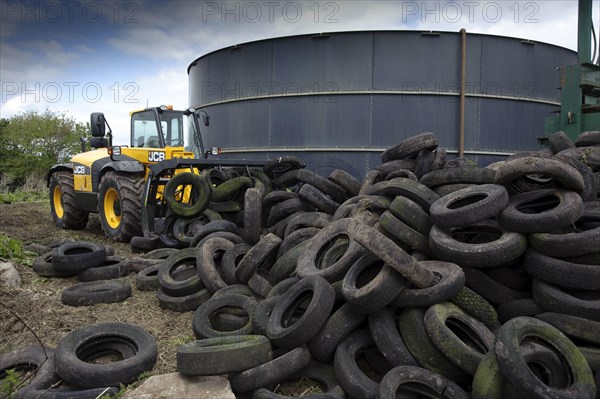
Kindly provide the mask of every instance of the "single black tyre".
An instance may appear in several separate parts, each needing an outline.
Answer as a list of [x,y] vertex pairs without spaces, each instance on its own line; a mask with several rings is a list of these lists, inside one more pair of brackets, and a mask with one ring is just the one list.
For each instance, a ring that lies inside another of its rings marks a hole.
[[443,228],[462,227],[494,217],[503,210],[509,204],[509,197],[507,191],[503,186],[491,184],[478,185],[459,190],[445,196],[436,201],[430,208],[430,213],[435,224]]
[[203,177],[196,174],[188,172],[184,172],[176,175],[169,180],[165,186],[164,193],[164,199],[168,205],[171,211],[179,216],[188,217],[192,217],[198,215],[207,207],[211,192],[211,188]]
[[177,371],[184,375],[216,375],[241,372],[258,366],[272,360],[272,351],[271,344],[268,338],[258,335],[238,335],[234,336],[209,338],[195,341],[180,346],[177,350]]
[[77,272],[101,265],[106,259],[106,249],[103,245],[91,242],[83,241],[78,241],[64,244],[53,249],[52,256],[52,264],[55,269],[62,272]]
[[115,279],[127,276],[131,271],[130,263],[127,260],[112,256],[107,258],[101,265],[81,271],[77,274],[79,281],[83,282]]
[[[268,336],[277,347],[292,348],[305,344],[318,332],[328,319],[333,308],[335,297],[335,291],[326,280],[317,276],[310,276],[302,279],[280,297],[269,317],[268,328]],[[306,299],[310,301],[299,319],[292,321],[292,317]]]
[[[517,317],[504,324],[498,332],[495,345],[495,351],[501,371],[510,383],[520,392],[530,398],[548,399],[585,398],[594,399],[595,391],[595,386],[592,374],[586,359],[575,345],[557,329],[544,321],[529,317]],[[521,355],[520,344],[525,338],[531,338],[543,343],[559,352],[572,379],[568,386],[558,388],[547,385],[535,375]]]
[[493,219],[474,224],[465,228],[454,228],[447,231],[435,226],[431,230],[429,237],[429,242],[431,250],[435,256],[442,260],[455,263],[463,267],[486,268],[500,266],[516,259],[527,250],[527,238],[522,234],[503,230]]
[[100,303],[114,303],[123,301],[131,296],[132,289],[130,283],[126,280],[102,280],[96,281],[79,283],[73,286],[64,289],[60,298],[64,304],[71,306],[87,306]]
[[[55,351],[55,362],[57,374],[67,383],[86,388],[94,388],[110,386],[117,386],[121,384],[128,384],[136,380],[141,373],[152,369],[156,361],[157,355],[157,346],[154,337],[142,328],[126,323],[102,323],[91,325],[72,331],[59,342]],[[108,353],[115,353],[121,356],[122,360],[108,363],[92,363],[91,361]]]

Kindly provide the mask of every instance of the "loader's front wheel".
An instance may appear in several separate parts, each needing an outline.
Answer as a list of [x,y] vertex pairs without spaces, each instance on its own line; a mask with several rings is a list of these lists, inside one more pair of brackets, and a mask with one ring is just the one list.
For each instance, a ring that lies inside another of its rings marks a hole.
[[50,207],[54,222],[59,228],[66,229],[79,230],[86,227],[88,220],[88,212],[78,209],[76,205],[74,188],[73,183],[73,173],[65,171],[60,171],[52,174],[50,179],[49,190]]
[[115,241],[128,242],[133,236],[142,235],[141,222],[142,195],[144,180],[137,175],[123,174],[111,171],[105,174],[100,183],[98,194],[98,206],[100,219],[103,230],[106,236]]

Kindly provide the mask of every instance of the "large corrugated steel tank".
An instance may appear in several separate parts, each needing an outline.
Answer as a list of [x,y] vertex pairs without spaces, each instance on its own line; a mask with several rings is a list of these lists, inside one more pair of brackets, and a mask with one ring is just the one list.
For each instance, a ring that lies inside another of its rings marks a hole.
[[[309,168],[324,175],[339,167],[359,177],[380,163],[380,154],[386,148],[414,134],[428,131],[436,133],[440,144],[454,154],[458,153],[461,121],[460,93],[464,86],[464,155],[482,164],[494,162],[513,152],[540,149],[536,137],[544,135],[544,119],[559,108],[559,68],[577,62],[576,52],[554,45],[500,36],[448,32],[386,31],[363,31],[284,37],[246,43],[212,52],[197,59],[189,66],[189,105],[210,114],[210,126],[202,128],[205,147],[220,146],[226,157],[264,159],[286,154],[304,157]],[[463,43],[466,49],[465,78],[461,79]]]

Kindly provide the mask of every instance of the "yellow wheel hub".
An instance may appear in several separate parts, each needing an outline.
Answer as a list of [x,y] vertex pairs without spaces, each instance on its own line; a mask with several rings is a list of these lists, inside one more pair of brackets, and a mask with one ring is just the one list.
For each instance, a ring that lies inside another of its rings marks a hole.
[[64,215],[64,210],[61,199],[62,192],[59,186],[58,185],[54,187],[53,194],[53,205],[56,216],[60,219],[62,219]]
[[109,188],[104,197],[103,205],[104,213],[106,220],[107,224],[113,229],[117,229],[121,223],[121,219],[122,213],[120,199],[118,193],[114,188]]

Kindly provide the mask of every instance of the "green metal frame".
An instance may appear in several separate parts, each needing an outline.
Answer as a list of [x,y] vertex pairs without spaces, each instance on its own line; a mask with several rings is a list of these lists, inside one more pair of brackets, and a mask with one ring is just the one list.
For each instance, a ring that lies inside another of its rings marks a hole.
[[560,113],[546,118],[545,125],[545,134],[549,135],[562,130],[573,140],[583,131],[600,130],[600,66],[592,64],[591,47],[592,19],[592,0],[579,0],[578,43],[578,64],[562,68],[560,84],[561,92],[561,102]]

